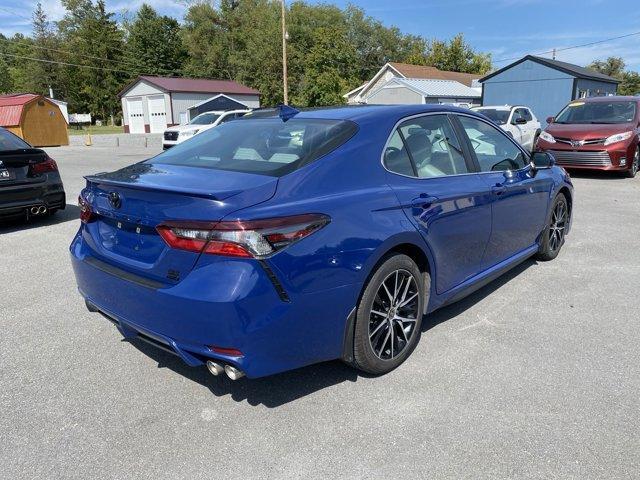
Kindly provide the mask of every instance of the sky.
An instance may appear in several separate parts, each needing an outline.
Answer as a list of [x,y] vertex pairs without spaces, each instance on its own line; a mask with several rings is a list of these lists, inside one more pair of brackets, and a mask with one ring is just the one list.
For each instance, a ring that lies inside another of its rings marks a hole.
[[[369,15],[378,19],[388,26],[395,25],[403,32],[421,35],[427,38],[447,39],[462,32],[467,40],[476,50],[492,54],[494,65],[499,68],[526,54],[535,54],[625,35],[640,31],[640,11],[635,0],[406,0],[399,2],[384,0],[324,0],[342,7],[349,3],[359,6]],[[585,66],[595,59],[603,59],[609,56],[621,56],[629,69],[640,71],[640,34],[604,43],[557,52],[557,59]],[[35,0],[0,0],[0,32],[7,36],[17,32],[28,34],[31,30],[30,19]],[[182,19],[185,9],[181,0],[147,0],[146,2],[162,13]],[[107,0],[107,7],[120,15],[135,12],[144,0]],[[60,0],[41,0],[51,20],[59,20],[64,13]]]

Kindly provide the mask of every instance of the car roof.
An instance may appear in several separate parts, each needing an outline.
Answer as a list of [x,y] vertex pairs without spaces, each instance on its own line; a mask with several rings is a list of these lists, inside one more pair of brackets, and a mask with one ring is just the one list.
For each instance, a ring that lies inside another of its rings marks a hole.
[[[475,114],[471,110],[464,108],[456,107],[448,105],[432,104],[416,104],[414,105],[361,105],[300,109],[299,113],[295,115],[295,118],[342,120],[349,120],[356,123],[379,119],[383,117],[387,119],[392,118],[400,119],[408,116],[426,113],[460,113]],[[255,118],[264,118],[269,116],[278,117],[278,109],[271,109],[271,115],[266,108],[265,110],[254,110],[255,113],[261,112]],[[251,119],[251,114],[242,118]]]
[[590,97],[580,98],[573,100],[569,103],[579,102],[592,103],[614,101],[634,101],[640,104],[640,97],[634,96],[600,96],[596,97]]

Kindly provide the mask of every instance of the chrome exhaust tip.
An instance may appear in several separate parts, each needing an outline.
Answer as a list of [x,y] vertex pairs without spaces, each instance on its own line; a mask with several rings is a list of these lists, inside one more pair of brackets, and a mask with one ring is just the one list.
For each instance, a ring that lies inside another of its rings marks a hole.
[[47,210],[46,206],[40,206],[38,209],[37,213],[40,214],[44,214],[48,211]]
[[213,361],[209,360],[205,363],[209,371],[212,375],[217,376],[221,374],[225,369],[223,366]]
[[39,207],[35,206],[30,208],[30,213],[33,215],[37,215],[39,210]]
[[225,365],[224,370],[228,377],[232,380],[236,380],[241,378],[246,374],[240,370],[230,365]]

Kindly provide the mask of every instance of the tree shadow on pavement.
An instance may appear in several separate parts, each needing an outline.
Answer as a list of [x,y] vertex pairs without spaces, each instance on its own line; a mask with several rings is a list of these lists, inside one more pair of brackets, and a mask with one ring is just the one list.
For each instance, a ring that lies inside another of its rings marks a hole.
[[70,221],[79,221],[80,211],[78,205],[67,204],[64,210],[58,210],[54,215],[34,216],[28,219],[24,216],[9,218],[0,220],[0,234],[33,229],[51,226]]
[[[252,406],[263,405],[269,408],[275,408],[296,400],[323,389],[346,381],[355,382],[360,378],[372,378],[373,376],[358,371],[340,361],[333,361],[312,365],[287,372],[258,379],[243,378],[234,382],[223,374],[217,377],[212,376],[205,367],[189,367],[178,357],[139,340],[126,340],[144,354],[156,361],[159,368],[168,368],[180,375],[208,388],[214,395],[220,397],[228,395],[234,400],[240,402],[245,400]],[[469,296],[453,304],[424,317],[422,327],[423,333],[443,322],[461,314],[536,263],[533,259],[524,262]]]

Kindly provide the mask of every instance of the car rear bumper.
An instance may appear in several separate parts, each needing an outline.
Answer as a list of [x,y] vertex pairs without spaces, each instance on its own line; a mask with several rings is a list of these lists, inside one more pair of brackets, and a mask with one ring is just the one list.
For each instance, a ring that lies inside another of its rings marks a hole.
[[5,186],[0,189],[0,216],[11,216],[25,213],[32,207],[44,206],[48,209],[64,209],[66,205],[66,199],[64,189],[62,183],[45,182],[37,185],[25,185]]
[[[91,309],[109,318],[126,338],[139,338],[178,355],[190,366],[202,365],[209,358],[240,368],[249,377],[260,377],[318,362],[338,358],[342,356],[345,323],[358,291],[357,286],[350,285],[321,292],[306,294],[289,292],[288,301],[282,299],[265,269],[255,260],[220,259],[197,267],[177,284],[145,283],[140,277],[101,260],[97,263],[81,237],[77,235],[70,247],[72,263],[79,290]],[[212,350],[211,346],[241,350],[242,356],[223,355]]]

